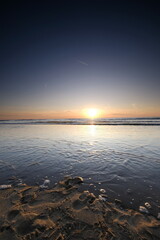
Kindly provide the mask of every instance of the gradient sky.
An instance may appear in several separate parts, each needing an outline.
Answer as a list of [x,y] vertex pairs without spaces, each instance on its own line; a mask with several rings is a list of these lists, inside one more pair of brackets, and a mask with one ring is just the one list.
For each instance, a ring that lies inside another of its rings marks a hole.
[[84,109],[91,108],[96,108],[101,110],[101,117],[133,117],[160,116],[160,17],[158,1],[137,1],[91,0],[39,1],[41,0],[23,1],[15,1],[2,1],[1,6],[0,71],[0,119],[49,118],[69,118],[84,117]]

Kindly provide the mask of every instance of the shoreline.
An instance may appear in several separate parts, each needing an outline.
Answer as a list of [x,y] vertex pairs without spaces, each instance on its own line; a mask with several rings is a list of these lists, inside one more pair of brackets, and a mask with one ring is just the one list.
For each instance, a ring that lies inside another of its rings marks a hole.
[[0,239],[24,240],[33,239],[72,240],[81,240],[85,239],[96,240],[139,240],[144,239],[149,240],[153,239],[158,240],[160,236],[160,220],[149,214],[139,212],[132,209],[123,209],[120,202],[108,202],[104,195],[100,195],[99,198],[88,191],[79,191],[79,187],[83,180],[82,178],[78,177],[74,178],[70,177],[66,177],[53,188],[49,189],[48,190],[45,184],[40,186],[29,186],[22,184],[18,186],[0,190]]

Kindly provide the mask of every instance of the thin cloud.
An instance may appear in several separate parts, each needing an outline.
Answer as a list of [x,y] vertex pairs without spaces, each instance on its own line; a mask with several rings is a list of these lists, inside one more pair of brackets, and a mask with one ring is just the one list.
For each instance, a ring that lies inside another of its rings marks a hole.
[[84,62],[85,61],[78,60],[79,63],[83,65],[88,66],[88,63]]

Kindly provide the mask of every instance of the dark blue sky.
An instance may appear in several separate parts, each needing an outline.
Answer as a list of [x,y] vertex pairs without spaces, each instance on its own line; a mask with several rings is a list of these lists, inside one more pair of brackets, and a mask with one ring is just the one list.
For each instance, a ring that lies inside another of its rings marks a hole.
[[0,119],[13,118],[22,118],[69,117],[82,117],[83,109],[93,107],[103,110],[103,116],[109,117],[112,116],[118,117],[125,116],[160,116],[160,69],[159,65],[160,61],[160,18],[158,1],[124,1],[104,0],[44,1],[40,1],[5,1],[1,6],[1,33],[0,46],[1,50],[0,59]]

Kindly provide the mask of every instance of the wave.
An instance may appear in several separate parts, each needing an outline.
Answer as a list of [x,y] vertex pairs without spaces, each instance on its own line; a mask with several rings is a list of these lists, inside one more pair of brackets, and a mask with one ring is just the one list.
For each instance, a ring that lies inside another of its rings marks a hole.
[[160,125],[160,118],[158,117],[156,118],[107,118],[89,119],[46,119],[35,119],[11,120],[0,120],[0,124],[46,124],[65,125],[124,125],[147,126],[151,126],[156,125],[154,126]]

